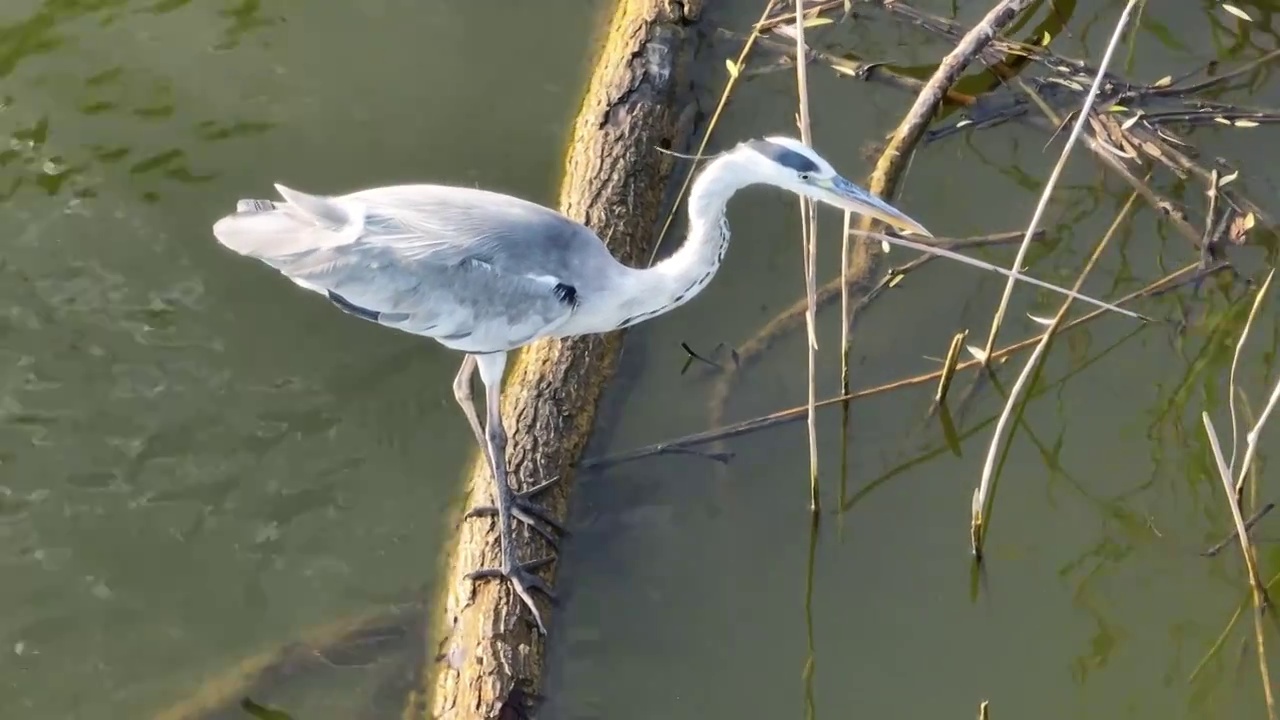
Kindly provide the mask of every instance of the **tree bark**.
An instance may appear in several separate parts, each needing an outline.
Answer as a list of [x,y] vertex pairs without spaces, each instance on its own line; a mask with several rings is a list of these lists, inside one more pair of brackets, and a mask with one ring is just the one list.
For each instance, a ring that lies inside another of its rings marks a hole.
[[[694,39],[692,24],[697,18],[702,0],[620,0],[575,125],[559,202],[561,211],[595,231],[622,262],[642,265],[654,245],[672,159],[657,149],[682,147],[687,139],[693,99],[687,92]],[[494,518],[463,519],[444,579],[445,598],[438,661],[423,682],[433,696],[411,714],[453,720],[495,717],[514,688],[536,692],[541,677],[546,638],[537,635],[527,611],[505,581],[485,580],[473,583],[464,576],[474,569],[499,566],[499,541]],[[604,384],[614,371],[619,356],[621,333],[540,342],[521,351],[507,377],[502,413],[509,433],[508,458],[511,482],[517,491],[558,475],[562,482],[541,497],[553,513],[563,519],[572,482],[572,464],[580,457],[591,431]],[[469,478],[468,507],[492,503],[492,478],[477,450]],[[539,558],[549,551],[544,541],[516,523],[521,559]],[[555,610],[535,593],[552,628]],[[540,572],[550,584],[554,563]]]

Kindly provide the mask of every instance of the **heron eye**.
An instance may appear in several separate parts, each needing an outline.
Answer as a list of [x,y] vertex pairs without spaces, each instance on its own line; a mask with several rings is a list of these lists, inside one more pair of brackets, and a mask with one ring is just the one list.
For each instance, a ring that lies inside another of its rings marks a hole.
[[809,173],[803,172],[799,174],[799,179],[806,182],[810,180],[811,177]]

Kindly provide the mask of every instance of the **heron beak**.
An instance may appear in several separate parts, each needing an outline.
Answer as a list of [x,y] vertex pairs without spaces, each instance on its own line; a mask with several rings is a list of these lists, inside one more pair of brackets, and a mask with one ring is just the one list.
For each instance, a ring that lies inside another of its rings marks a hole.
[[931,233],[921,224],[869,192],[842,177],[837,176],[829,181],[822,189],[833,198],[827,202],[837,207],[879,220],[901,231],[932,237]]

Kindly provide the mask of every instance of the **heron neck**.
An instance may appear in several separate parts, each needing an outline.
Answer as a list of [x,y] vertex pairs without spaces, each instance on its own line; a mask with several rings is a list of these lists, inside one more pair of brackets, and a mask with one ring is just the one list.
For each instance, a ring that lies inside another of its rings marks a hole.
[[624,325],[629,325],[673,309],[687,302],[704,289],[719,268],[729,244],[729,227],[725,214],[727,204],[736,191],[749,184],[742,179],[745,175],[737,165],[735,157],[731,153],[716,159],[706,166],[694,180],[688,199],[688,230],[685,241],[673,254],[646,270],[639,271],[628,320]]

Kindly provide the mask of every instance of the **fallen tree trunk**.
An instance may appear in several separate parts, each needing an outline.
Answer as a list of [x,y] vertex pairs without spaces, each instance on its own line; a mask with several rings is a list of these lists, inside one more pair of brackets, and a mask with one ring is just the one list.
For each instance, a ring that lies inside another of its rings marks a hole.
[[[700,0],[620,0],[574,129],[560,200],[561,211],[595,231],[622,262],[640,266],[652,250],[673,159],[657,149],[684,146],[694,98],[685,95],[694,39],[690,26],[698,15]],[[545,639],[534,634],[521,603],[505,582],[470,582],[465,576],[470,570],[500,565],[496,523],[488,519],[463,520],[446,571],[439,661],[423,680],[433,697],[413,710],[414,715],[452,719],[494,717],[514,689],[536,690],[541,676]],[[563,519],[572,482],[572,463],[579,458],[591,431],[603,384],[615,370],[622,333],[536,343],[519,354],[508,377],[503,412],[510,435],[508,449],[511,482],[518,490],[558,475],[562,482],[543,496],[551,511]],[[491,477],[478,452],[469,479],[468,505],[491,504]],[[546,553],[542,541],[521,528],[520,556],[532,559]]]

